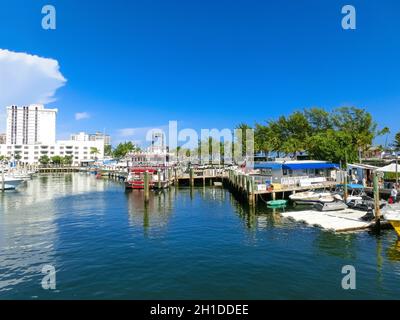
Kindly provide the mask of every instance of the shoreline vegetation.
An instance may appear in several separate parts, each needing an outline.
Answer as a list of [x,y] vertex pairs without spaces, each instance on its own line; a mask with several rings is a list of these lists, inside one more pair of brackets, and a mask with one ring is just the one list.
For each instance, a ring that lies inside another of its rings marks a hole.
[[[349,163],[356,162],[359,158],[360,154],[366,152],[373,144],[374,139],[381,136],[390,134],[390,129],[386,127],[378,130],[378,125],[373,119],[372,115],[364,109],[353,107],[340,107],[329,112],[321,108],[311,108],[301,111],[297,111],[287,116],[281,116],[276,120],[269,120],[264,123],[256,123],[254,127],[255,141],[255,151],[267,154],[275,153],[279,157],[282,155],[295,157],[300,153],[306,152],[311,159],[329,161],[337,163]],[[238,128],[250,127],[241,123]]]

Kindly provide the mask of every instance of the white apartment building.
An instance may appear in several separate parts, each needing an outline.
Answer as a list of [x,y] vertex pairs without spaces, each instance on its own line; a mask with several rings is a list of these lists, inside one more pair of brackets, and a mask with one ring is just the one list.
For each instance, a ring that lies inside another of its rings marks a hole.
[[[19,162],[25,164],[37,164],[42,156],[47,156],[51,158],[55,156],[59,156],[63,157],[68,156],[72,156],[73,164],[75,165],[79,165],[83,162],[88,162],[96,159],[102,159],[104,154],[104,145],[102,142],[92,141],[82,142],[67,140],[65,141],[58,141],[54,144],[50,144],[46,145],[42,144],[38,145],[9,145],[11,144],[0,145],[0,155],[4,155],[12,160],[14,160],[17,153],[20,157]],[[92,148],[97,148],[98,154],[92,154]]]
[[[72,157],[73,165],[79,165],[83,162],[89,162],[97,159],[100,160],[104,158],[104,140],[97,140],[93,141],[87,140],[74,140],[56,141],[56,117],[57,109],[46,109],[41,105],[31,105],[33,106],[19,108],[14,106],[7,108],[7,123],[6,144],[0,144],[0,156],[7,156],[12,162],[18,158],[20,163],[25,164],[38,164],[41,157],[46,155],[50,158],[57,156],[63,157],[68,156]],[[95,148],[98,153],[93,153]]]
[[6,144],[21,145],[46,144],[54,144],[56,140],[56,117],[58,110],[56,109],[45,109],[43,105],[32,105],[23,107],[13,106],[7,107],[7,123]]

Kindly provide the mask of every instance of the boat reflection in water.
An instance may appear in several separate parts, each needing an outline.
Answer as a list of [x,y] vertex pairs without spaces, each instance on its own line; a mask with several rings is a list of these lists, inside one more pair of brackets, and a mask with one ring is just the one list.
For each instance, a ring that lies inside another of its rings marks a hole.
[[400,261],[400,240],[395,240],[392,245],[387,249],[386,253],[389,260],[392,261],[397,262],[395,261]]

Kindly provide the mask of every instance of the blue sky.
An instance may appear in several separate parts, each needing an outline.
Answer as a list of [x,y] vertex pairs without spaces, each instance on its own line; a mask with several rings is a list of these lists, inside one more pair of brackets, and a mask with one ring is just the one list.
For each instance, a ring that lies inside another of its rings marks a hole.
[[[55,59],[59,63],[60,71],[67,81],[55,94],[56,101],[47,106],[59,108],[58,123],[58,136],[64,138],[71,132],[105,130],[113,135],[115,141],[131,138],[118,136],[121,129],[163,126],[170,120],[178,120],[181,128],[231,128],[242,121],[251,124],[307,107],[320,106],[328,109],[345,105],[364,107],[373,114],[380,126],[389,126],[395,132],[400,130],[400,2],[396,0],[388,1],[367,0],[362,1],[308,0],[301,1],[203,0],[164,0],[130,1],[126,0],[100,1],[84,0],[78,1],[0,0],[0,48]],[[57,30],[47,32],[41,28],[41,7],[46,4],[53,4],[57,10]],[[341,8],[348,3],[354,5],[357,11],[357,30],[342,30],[341,25]],[[88,116],[76,121],[75,113],[83,113]]]

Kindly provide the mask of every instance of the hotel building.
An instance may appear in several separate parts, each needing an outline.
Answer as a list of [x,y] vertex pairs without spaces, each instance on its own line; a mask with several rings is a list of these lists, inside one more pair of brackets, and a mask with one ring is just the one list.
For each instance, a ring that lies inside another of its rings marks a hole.
[[[15,106],[7,107],[7,123],[6,144],[0,144],[0,155],[6,156],[12,161],[17,160],[23,164],[38,164],[41,156],[48,156],[50,159],[55,156],[59,156],[63,157],[68,156],[72,157],[73,165],[78,165],[99,159],[100,161],[104,156],[104,140],[99,139],[94,141],[68,140],[60,141],[56,141],[56,121],[57,109],[45,109],[43,105],[33,105],[26,107],[19,107]],[[93,153],[94,147],[98,151],[97,155]]]

